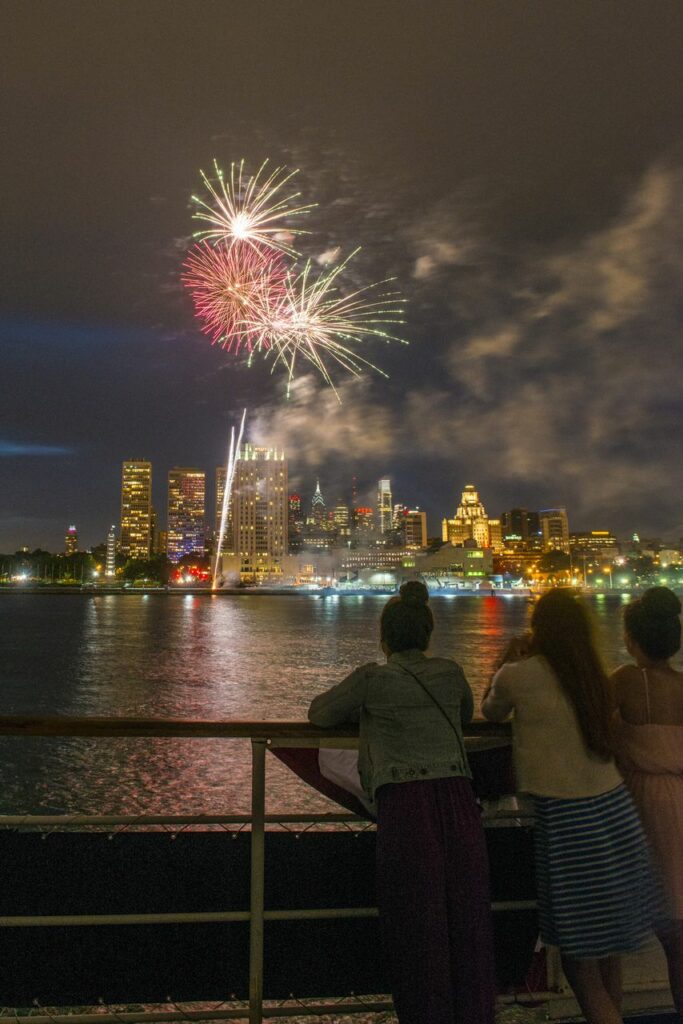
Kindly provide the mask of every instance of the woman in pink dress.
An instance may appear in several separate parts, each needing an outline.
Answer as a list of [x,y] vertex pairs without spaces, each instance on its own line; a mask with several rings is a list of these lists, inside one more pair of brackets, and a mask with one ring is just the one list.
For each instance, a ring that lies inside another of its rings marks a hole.
[[624,617],[626,647],[636,664],[622,666],[612,676],[617,709],[618,762],[639,812],[663,885],[668,904],[668,920],[657,932],[666,954],[672,994],[678,1014],[683,1016],[683,673],[673,668],[669,662],[681,647],[681,603],[676,595],[666,587],[654,587],[626,607]]

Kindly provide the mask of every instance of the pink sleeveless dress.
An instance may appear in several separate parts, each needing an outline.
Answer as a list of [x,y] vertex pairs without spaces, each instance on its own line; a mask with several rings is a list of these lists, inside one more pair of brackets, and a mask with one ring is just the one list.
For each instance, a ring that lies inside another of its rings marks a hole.
[[[617,714],[618,763],[636,805],[668,898],[668,911],[673,919],[683,919],[683,725],[669,725],[653,723],[639,724],[627,723]],[[647,674],[643,671],[649,720],[649,696]]]

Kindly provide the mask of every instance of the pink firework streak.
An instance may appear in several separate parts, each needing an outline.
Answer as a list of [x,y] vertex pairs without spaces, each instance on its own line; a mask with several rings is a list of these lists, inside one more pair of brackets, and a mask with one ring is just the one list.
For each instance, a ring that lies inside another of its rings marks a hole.
[[183,265],[182,281],[191,294],[196,315],[200,321],[202,331],[211,337],[213,343],[222,345],[227,351],[237,353],[243,345],[248,352],[268,348],[270,343],[261,326],[264,320],[268,320],[270,310],[281,302],[286,290],[287,269],[280,254],[273,250],[253,245],[235,244],[229,247],[201,242],[192,248]]

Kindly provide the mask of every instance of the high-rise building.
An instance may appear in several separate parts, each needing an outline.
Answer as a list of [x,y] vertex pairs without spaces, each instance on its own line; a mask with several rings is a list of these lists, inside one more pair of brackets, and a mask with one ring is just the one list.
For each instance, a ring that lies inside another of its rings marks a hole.
[[341,498],[339,498],[334,508],[333,515],[333,524],[338,536],[342,538],[350,536],[351,531],[350,524],[350,513],[348,504]]
[[457,508],[453,519],[443,519],[442,524],[442,539],[454,545],[462,545],[467,540],[474,540],[478,548],[485,548],[490,546],[490,539],[487,513],[479,498],[476,488],[468,483],[462,493],[460,503]]
[[105,577],[112,578],[116,576],[116,526],[112,525],[107,535],[106,548],[105,573]]
[[353,510],[353,523],[354,533],[358,543],[367,543],[373,534],[374,526],[374,516],[372,508],[366,507],[358,507]]
[[508,547],[535,547],[540,534],[539,514],[520,507],[502,513],[501,520],[502,534],[504,545]]
[[67,530],[65,537],[65,554],[70,556],[78,552],[78,533],[75,525],[70,525]]
[[406,547],[412,549],[427,548],[427,524],[426,513],[418,509],[407,510],[402,519],[402,524]]
[[296,493],[291,493],[288,499],[288,546],[290,553],[295,553],[301,550],[303,543],[304,520],[303,516],[301,499],[300,495]]
[[392,528],[395,530],[400,530],[402,526],[403,516],[408,510],[408,506],[398,503],[393,505],[392,522]]
[[205,544],[204,536],[205,522],[205,472],[195,468],[175,467],[168,472],[168,508],[167,553],[170,561],[177,563],[183,555],[195,554],[199,556],[204,554]]
[[567,513],[564,507],[539,510],[539,517],[544,551],[555,550],[569,553],[569,534]]
[[288,549],[288,528],[287,463],[283,452],[272,447],[260,447],[247,443],[241,449],[235,467],[231,504],[230,554],[239,564],[240,575],[245,579],[281,574],[283,561]]
[[314,494],[311,501],[311,518],[317,527],[322,527],[326,517],[326,507],[322,493],[321,493],[319,480],[317,480]]
[[502,532],[502,525],[500,519],[488,519],[489,545],[494,553],[502,552],[504,546]]
[[388,532],[392,529],[392,514],[393,516],[392,502],[391,481],[387,478],[383,478],[378,481],[377,504],[377,520],[380,534],[384,534]]
[[[219,540],[225,492],[226,472],[226,466],[217,466],[215,473],[215,499],[214,522],[214,553],[216,553]],[[224,535],[223,546],[223,550],[226,550],[225,539]],[[226,531],[227,529],[227,520],[226,522]]]
[[129,559],[149,559],[152,544],[151,513],[152,466],[150,461],[131,460],[123,462],[122,471],[120,549],[123,555]]

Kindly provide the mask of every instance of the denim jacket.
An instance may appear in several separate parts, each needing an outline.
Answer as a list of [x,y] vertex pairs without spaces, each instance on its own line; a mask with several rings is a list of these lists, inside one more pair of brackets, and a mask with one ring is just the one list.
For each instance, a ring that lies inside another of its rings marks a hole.
[[[359,722],[359,771],[364,790],[372,800],[377,789],[384,784],[458,776],[471,777],[461,729],[472,719],[473,697],[461,667],[453,660],[427,657],[417,649],[390,655],[386,664],[369,663],[356,669],[340,683],[315,698],[309,707],[308,720],[322,728],[350,722]],[[447,713],[451,725],[428,694],[410,673],[414,673]]]

